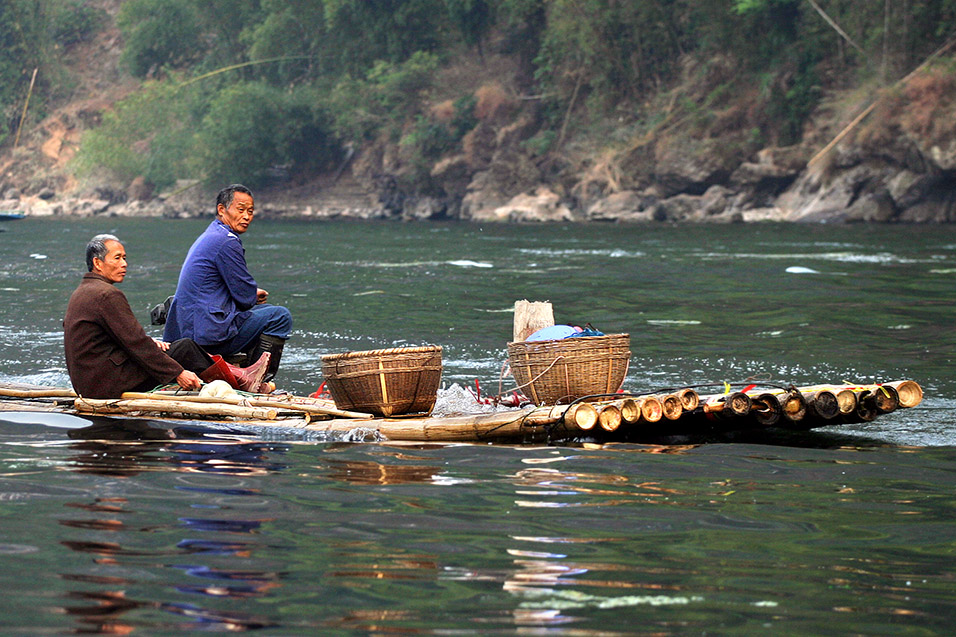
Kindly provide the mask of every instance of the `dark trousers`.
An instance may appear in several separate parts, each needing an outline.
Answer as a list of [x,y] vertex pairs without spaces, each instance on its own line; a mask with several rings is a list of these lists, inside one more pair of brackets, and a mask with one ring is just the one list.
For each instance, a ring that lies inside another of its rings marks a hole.
[[[170,344],[166,354],[178,362],[185,369],[200,374],[214,364],[210,355],[191,339],[180,339]],[[131,390],[135,392],[145,392],[153,389],[163,383],[155,379],[152,379]]]

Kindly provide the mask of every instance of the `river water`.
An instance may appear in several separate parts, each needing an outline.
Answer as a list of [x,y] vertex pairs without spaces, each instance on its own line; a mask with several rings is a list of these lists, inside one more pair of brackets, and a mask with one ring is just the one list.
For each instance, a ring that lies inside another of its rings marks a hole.
[[[461,400],[476,379],[488,394],[510,386],[501,376],[515,299],[551,300],[557,321],[630,334],[633,354],[625,388],[631,391],[758,377],[799,384],[914,379],[925,389],[923,404],[869,422],[797,434],[663,444],[520,446],[354,443],[337,440],[263,440],[133,422],[121,428],[97,420],[1,415],[0,430],[0,626],[5,634],[131,633],[147,635],[261,629],[267,634],[555,634],[562,635],[701,634],[948,634],[956,617],[954,486],[956,447],[953,308],[956,277],[956,227],[787,225],[705,226],[454,225],[257,220],[244,238],[249,265],[272,302],[291,308],[296,324],[280,370],[280,385],[299,394],[317,389],[321,354],[394,346],[435,344],[444,346],[443,401]],[[181,259],[206,220],[108,219],[23,219],[0,227],[0,380],[66,386],[61,323],[66,300],[83,272],[83,247],[92,234],[112,231],[125,241],[131,268],[122,289],[145,324],[150,307],[173,292]]]

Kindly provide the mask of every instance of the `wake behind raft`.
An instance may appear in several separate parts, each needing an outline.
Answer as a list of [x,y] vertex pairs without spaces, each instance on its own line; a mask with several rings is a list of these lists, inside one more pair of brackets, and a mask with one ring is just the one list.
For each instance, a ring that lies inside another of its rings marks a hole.
[[441,347],[434,345],[329,354],[322,357],[322,383],[331,393],[299,396],[286,393],[254,394],[207,386],[200,392],[185,392],[176,388],[161,388],[149,393],[126,393],[118,399],[87,399],[69,389],[0,383],[0,413],[33,412],[42,423],[43,413],[104,418],[118,422],[145,419],[167,426],[187,425],[242,434],[320,440],[538,443],[576,441],[651,442],[674,436],[703,436],[753,430],[803,431],[840,424],[869,422],[887,413],[919,406],[924,390],[913,380],[809,385],[798,387],[790,383],[748,380],[734,383],[700,384],[649,391],[626,391],[623,387],[631,359],[628,334],[604,334],[587,324],[584,328],[555,325],[551,303],[516,301],[513,340],[507,344],[508,362],[516,387],[510,391],[511,407],[502,394],[483,401],[473,400],[474,412],[453,411],[441,404],[435,413],[442,373]]

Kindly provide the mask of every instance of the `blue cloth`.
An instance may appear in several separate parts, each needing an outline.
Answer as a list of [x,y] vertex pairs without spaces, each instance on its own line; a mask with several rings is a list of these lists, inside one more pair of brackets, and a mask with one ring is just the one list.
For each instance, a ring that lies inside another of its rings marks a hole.
[[214,354],[226,355],[246,350],[253,345],[261,334],[272,336],[283,339],[288,339],[292,328],[292,319],[291,314],[287,308],[268,304],[255,305],[251,310],[236,315],[239,326],[236,336],[229,340],[206,348],[209,353]]
[[[257,283],[248,270],[240,237],[217,218],[207,228],[195,241],[188,252],[182,267],[175,295],[169,310],[164,331],[164,340],[170,341],[189,337],[212,353],[221,351],[223,346],[234,344],[242,326],[249,321],[256,306]],[[291,316],[285,308],[280,308],[288,316],[280,319],[280,323],[289,323],[282,336],[282,326],[273,326],[273,334],[286,339],[291,328]]]

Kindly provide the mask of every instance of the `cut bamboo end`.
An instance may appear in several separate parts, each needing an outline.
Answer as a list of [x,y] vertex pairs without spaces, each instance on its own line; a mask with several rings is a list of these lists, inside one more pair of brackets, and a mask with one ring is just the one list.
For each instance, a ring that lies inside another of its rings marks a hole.
[[815,416],[825,420],[829,420],[836,417],[840,412],[840,406],[837,397],[832,391],[826,390],[823,390],[803,395],[808,405],[808,410]]
[[752,400],[749,395],[741,392],[734,392],[725,397],[725,409],[729,408],[732,413],[738,416],[745,416],[751,411],[752,405]]
[[621,413],[622,421],[627,424],[633,424],[639,421],[641,416],[641,411],[639,402],[631,397],[623,400],[614,401],[612,404],[618,408]]
[[791,391],[776,397],[780,403],[783,417],[792,422],[800,422],[805,418],[807,409],[807,403],[801,392],[797,391]]
[[894,387],[885,385],[879,385],[874,388],[873,393],[878,412],[882,414],[894,412],[899,407],[900,403],[898,393]]
[[868,390],[864,390],[857,395],[857,406],[854,412],[854,416],[864,422],[870,422],[874,420],[878,413],[875,396]]
[[663,407],[660,401],[655,396],[646,396],[641,403],[641,418],[649,423],[655,423],[661,420],[663,416]]
[[689,388],[678,390],[677,395],[683,407],[683,411],[692,411],[698,407],[700,403],[700,398],[698,393],[694,390]]
[[584,431],[592,430],[598,421],[598,412],[593,406],[587,403],[577,403],[569,407],[565,410],[563,419],[566,425],[570,427],[575,427]]
[[910,380],[904,380],[882,384],[885,386],[893,387],[897,392],[899,399],[899,406],[905,408],[909,408],[917,406],[923,400],[923,391],[920,385],[914,381]]
[[755,396],[751,397],[752,404],[750,413],[756,423],[761,426],[770,427],[776,424],[780,420],[782,409],[779,403],[774,395],[769,393],[762,393]]
[[605,405],[598,409],[598,422],[603,430],[610,432],[616,431],[620,427],[622,420],[621,410],[613,404]]
[[675,394],[669,394],[658,397],[662,406],[663,416],[669,420],[676,420],[682,415],[684,408],[680,398]]
[[838,407],[841,415],[846,415],[851,414],[855,411],[857,404],[857,396],[851,389],[842,389],[836,392],[836,396],[838,403]]

